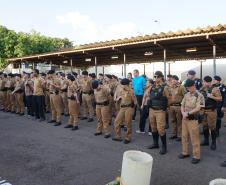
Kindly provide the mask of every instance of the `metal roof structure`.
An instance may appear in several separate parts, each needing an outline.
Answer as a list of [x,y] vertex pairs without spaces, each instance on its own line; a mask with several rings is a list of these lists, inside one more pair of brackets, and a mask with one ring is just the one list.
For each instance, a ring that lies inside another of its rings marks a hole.
[[[110,65],[140,63],[163,62],[166,64],[166,61],[178,61],[193,60],[214,59],[214,65],[216,58],[226,58],[226,23],[224,26],[220,24],[216,26],[210,26],[203,28],[189,29],[181,31],[155,34],[128,38],[108,41],[98,42],[82,45],[76,48],[67,49],[55,52],[46,53],[16,58],[11,58],[7,60],[10,63],[42,63],[44,62],[48,64],[63,65],[77,67],[82,67]],[[214,66],[215,70],[216,72],[216,66]]]

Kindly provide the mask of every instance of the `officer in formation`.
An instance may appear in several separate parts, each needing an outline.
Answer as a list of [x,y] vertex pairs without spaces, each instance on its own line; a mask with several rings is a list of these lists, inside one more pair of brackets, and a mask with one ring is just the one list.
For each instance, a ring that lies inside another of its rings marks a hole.
[[181,103],[182,123],[182,152],[179,156],[180,159],[183,159],[189,157],[189,137],[190,137],[192,145],[192,153],[193,155],[191,163],[196,164],[200,161],[200,145],[199,126],[198,119],[199,111],[203,108],[205,107],[205,103],[203,95],[197,91],[194,80],[188,79],[185,84],[185,87],[187,87],[188,93],[186,93]]
[[[132,77],[119,80],[115,75],[99,74],[97,79],[95,74],[89,75],[87,71],[83,71],[81,76],[73,72],[67,75],[60,72],[56,73],[52,69],[47,74],[41,73],[36,68],[32,73],[14,74],[0,73],[0,107],[2,111],[16,113],[22,116],[25,112],[25,106],[27,109],[27,114],[35,120],[44,121],[46,118],[46,113],[51,112],[51,118],[48,122],[58,126],[62,124],[62,115],[68,116],[68,123],[65,127],[74,130],[79,130],[79,118],[82,120],[87,119],[88,123],[93,121],[96,114],[97,122],[95,137],[104,134],[104,138],[108,138],[114,135],[112,139],[115,141],[122,141],[126,144],[130,143],[132,139],[132,119],[137,101],[131,81]],[[169,139],[181,141],[182,147],[182,152],[179,156],[181,159],[189,157],[189,137],[191,138],[193,155],[192,163],[196,164],[201,160],[200,151],[200,146],[208,146],[211,135],[211,141],[210,150],[216,150],[216,142],[221,126],[221,120],[226,109],[226,87],[222,84],[220,76],[214,76],[213,79],[209,76],[204,76],[203,82],[195,77],[195,72],[190,70],[187,75],[187,79],[181,84],[178,77],[175,75],[168,76],[168,80],[165,84],[162,71],[156,71],[154,77],[154,81],[148,80],[144,90],[144,94],[141,106],[141,112],[144,119],[144,123],[141,130],[145,132],[145,119],[149,116],[149,133],[153,138],[153,144],[147,148],[154,149],[159,148],[159,137],[161,140],[161,145],[160,154],[167,154],[166,119],[166,112],[168,109],[169,119],[172,125],[172,133]],[[199,134],[199,126],[203,127],[204,138],[200,145]],[[121,131],[121,127],[125,127],[125,137],[122,138]],[[114,120],[114,129],[111,131],[111,124]],[[226,166],[225,161],[221,166]]]
[[164,77],[162,72],[160,71],[156,71],[154,77],[155,81],[153,85],[150,90],[149,110],[149,118],[151,126],[153,139],[153,144],[147,148],[151,149],[155,149],[159,148],[159,144],[158,140],[160,135],[162,146],[160,152],[162,155],[167,153],[166,130],[165,132],[165,128],[166,120],[167,98],[167,92],[165,84],[163,83],[163,79]]

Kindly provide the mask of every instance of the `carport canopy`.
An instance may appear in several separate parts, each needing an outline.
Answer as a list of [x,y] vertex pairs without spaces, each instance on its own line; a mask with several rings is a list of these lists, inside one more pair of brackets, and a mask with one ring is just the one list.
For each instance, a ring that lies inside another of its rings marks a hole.
[[97,72],[97,66],[115,65],[124,64],[124,69],[126,73],[126,64],[141,63],[164,62],[164,73],[166,76],[166,62],[175,61],[198,60],[213,59],[213,70],[216,75],[216,58],[226,58],[226,25],[220,25],[214,26],[209,26],[205,28],[188,29],[181,31],[155,34],[128,38],[87,44],[81,45],[75,48],[60,50],[60,51],[27,56],[7,59],[8,62],[13,64],[24,63],[41,63],[70,66],[78,68],[95,66]]

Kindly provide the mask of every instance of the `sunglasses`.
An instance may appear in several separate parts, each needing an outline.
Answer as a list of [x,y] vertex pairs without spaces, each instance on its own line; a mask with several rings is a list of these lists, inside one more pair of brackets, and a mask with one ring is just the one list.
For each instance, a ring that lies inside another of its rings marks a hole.
[[155,75],[154,78],[161,78],[159,76]]

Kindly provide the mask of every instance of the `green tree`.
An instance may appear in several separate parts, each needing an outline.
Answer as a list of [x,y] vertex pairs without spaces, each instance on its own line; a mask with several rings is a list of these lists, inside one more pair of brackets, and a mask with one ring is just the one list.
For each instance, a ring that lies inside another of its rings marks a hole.
[[65,48],[69,48],[73,47],[73,44],[66,38],[63,39],[57,38],[48,37],[40,34],[40,33],[33,30],[29,33],[20,32],[18,33],[12,30],[10,30],[3,26],[0,26],[0,69],[4,69],[5,68],[7,64],[6,62],[6,58],[17,57],[21,57],[27,55],[38,54],[47,52],[56,51]]

